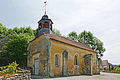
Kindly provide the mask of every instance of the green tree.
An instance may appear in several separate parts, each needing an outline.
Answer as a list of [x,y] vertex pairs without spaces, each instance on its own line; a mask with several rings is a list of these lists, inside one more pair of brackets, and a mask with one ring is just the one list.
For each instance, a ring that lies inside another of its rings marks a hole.
[[74,31],[70,33],[69,33],[67,37],[72,40],[78,41],[78,37],[76,32]]
[[29,27],[27,27],[24,29],[24,33],[26,33],[31,36],[36,36],[34,34],[34,30]]
[[7,28],[5,27],[0,23],[0,39],[4,38],[8,33],[7,32]]
[[61,36],[61,34],[59,30],[55,29],[53,29],[52,32],[57,35]]
[[15,34],[14,34],[10,36],[11,38],[9,42],[4,46],[4,51],[2,57],[3,57],[1,62],[3,66],[4,65],[5,65],[14,61],[15,61],[22,66],[26,66],[27,62],[27,48],[30,40],[34,39],[33,38],[27,34],[20,33],[19,35]]
[[12,29],[8,29],[4,26],[1,24],[0,25],[0,39],[1,39],[5,37],[12,32],[15,31],[18,35],[15,34],[10,36],[9,38],[10,40],[5,43],[4,48],[2,46],[2,51],[0,51],[0,66],[2,66],[7,65],[7,64],[12,62],[16,60],[20,65],[24,66],[26,65],[27,47],[29,43],[29,41],[30,41],[35,38],[36,34],[36,30],[34,30],[29,27],[22,27],[18,28],[16,27]]
[[90,44],[93,44],[94,40],[93,41],[94,37],[93,34],[90,32],[85,31],[81,32],[78,36],[78,42],[84,43],[85,45],[90,46]]
[[35,31],[34,29],[33,32],[36,38],[38,35],[38,27]]
[[24,27],[20,27],[19,29],[19,33],[24,33],[25,28]]
[[9,34],[13,32],[13,30],[12,29],[8,29],[8,32],[7,33]]
[[20,33],[20,29],[16,27],[12,30],[15,31],[18,35]]
[[98,57],[102,57],[104,52],[105,52],[105,48],[102,46],[104,46],[102,41],[101,41],[97,38],[94,36],[93,35],[91,32],[83,31],[83,32],[79,34],[78,38],[78,42],[82,43],[91,48],[98,53]]
[[82,32],[78,35],[77,34],[74,30],[73,32],[69,33],[67,37],[69,39],[74,40],[78,42],[82,43],[91,48],[98,53],[97,55],[98,57],[102,57],[104,52],[105,52],[105,48],[102,46],[104,46],[103,43],[104,42],[102,42],[97,38],[94,36],[93,35],[91,32],[84,31]]

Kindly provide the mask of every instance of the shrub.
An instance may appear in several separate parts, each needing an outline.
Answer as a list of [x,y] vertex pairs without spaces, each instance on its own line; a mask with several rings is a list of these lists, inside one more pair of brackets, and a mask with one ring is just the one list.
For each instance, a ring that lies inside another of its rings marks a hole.
[[1,70],[3,71],[0,71],[0,74],[9,73],[9,74],[17,72],[16,71],[16,67],[19,65],[15,62],[17,61],[13,62],[10,64],[9,62],[9,66],[5,69],[2,68]]
[[116,72],[120,72],[120,68],[118,66],[115,70]]

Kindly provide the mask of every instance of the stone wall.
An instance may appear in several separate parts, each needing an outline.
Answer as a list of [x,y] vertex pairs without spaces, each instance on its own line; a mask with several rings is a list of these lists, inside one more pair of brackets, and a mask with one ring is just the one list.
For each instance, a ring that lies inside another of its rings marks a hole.
[[[24,70],[20,72],[14,74],[14,76],[7,76],[7,73],[6,76],[0,76],[0,80],[30,80],[31,76],[31,75],[30,71],[26,70]],[[9,75],[9,74],[8,73],[8,75]]]
[[[96,74],[97,70],[96,58],[96,54],[97,53],[93,52],[87,50],[81,49],[77,47],[66,44],[58,41],[52,40],[51,41],[51,46],[50,51],[51,49],[50,56],[50,60],[51,58],[50,63],[51,63],[50,66],[50,74],[55,77],[56,76],[62,76],[63,72],[63,61],[62,63],[63,58],[62,55],[63,51],[67,51],[68,53],[68,75],[76,75],[85,74],[86,71],[85,64],[84,56],[90,54],[92,55],[92,64],[89,65],[92,65],[92,69],[90,70],[92,70],[92,74]],[[55,55],[58,55],[59,61],[59,66],[55,66]],[[78,58],[77,65],[74,65],[74,59],[76,55]]]
[[[90,59],[91,64],[89,65],[92,65],[91,69],[88,70],[92,70],[90,74],[96,74],[96,72],[98,72],[97,68],[96,57],[96,53],[94,52],[83,49],[73,46],[57,41],[53,40],[50,40],[49,37],[42,35],[40,36],[36,39],[31,42],[28,48],[29,55],[28,58],[28,67],[31,67],[32,69],[32,74],[35,75],[35,60],[39,60],[39,74],[37,75],[44,77],[54,77],[61,76],[65,75],[63,76],[74,75],[78,75],[85,74],[86,70],[86,69],[85,67],[87,66],[84,64],[88,62],[85,62],[84,57],[86,55],[92,54],[90,55],[92,55],[92,59]],[[59,65],[56,66],[55,63],[55,55],[59,56],[58,57],[58,61]],[[68,58],[64,58],[63,60],[64,52],[67,52],[68,54]],[[74,59],[76,55],[77,57],[77,65],[74,65]],[[67,64],[68,64],[67,66],[64,64],[63,66],[63,62]],[[68,70],[65,71],[65,69],[66,69]],[[63,69],[64,67],[64,70]],[[64,75],[63,73],[64,72]]]
[[39,74],[37,75],[44,76],[49,76],[49,59],[50,61],[49,56],[49,51],[50,47],[49,49],[50,45],[49,41],[46,35],[46,37],[44,36],[39,36],[38,38],[31,42],[28,48],[29,55],[28,58],[28,62],[27,66],[32,68],[32,74],[35,74],[35,60],[38,59],[39,59]]

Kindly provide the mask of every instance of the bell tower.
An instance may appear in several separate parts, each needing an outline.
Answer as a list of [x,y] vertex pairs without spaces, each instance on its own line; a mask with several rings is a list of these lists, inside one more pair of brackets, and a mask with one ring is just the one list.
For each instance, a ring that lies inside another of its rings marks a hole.
[[44,33],[50,33],[48,34],[52,33],[52,25],[53,23],[51,19],[50,20],[47,14],[46,16],[46,2],[44,2],[45,4],[45,15],[42,16],[41,20],[38,21],[38,36],[42,35]]
[[48,34],[52,33],[52,25],[53,23],[51,19],[49,19],[49,18],[45,13],[45,16],[44,14],[39,22],[38,20],[38,36],[42,35],[44,31],[44,33],[50,33]]

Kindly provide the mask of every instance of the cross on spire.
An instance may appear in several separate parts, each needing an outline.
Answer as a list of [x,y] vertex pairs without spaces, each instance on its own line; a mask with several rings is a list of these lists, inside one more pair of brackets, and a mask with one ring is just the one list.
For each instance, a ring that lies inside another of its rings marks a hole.
[[45,8],[45,16],[46,14],[46,7],[47,3],[46,5],[47,1],[44,2],[45,6],[44,4]]

